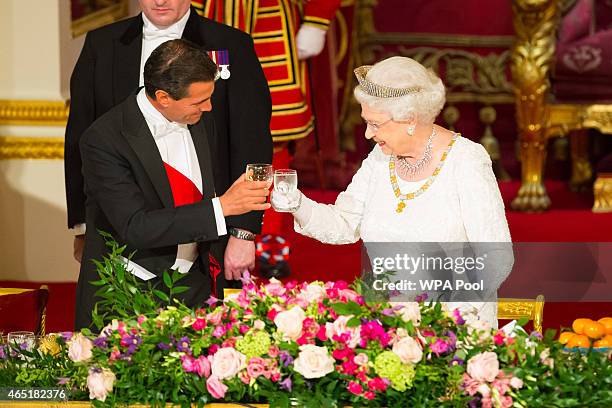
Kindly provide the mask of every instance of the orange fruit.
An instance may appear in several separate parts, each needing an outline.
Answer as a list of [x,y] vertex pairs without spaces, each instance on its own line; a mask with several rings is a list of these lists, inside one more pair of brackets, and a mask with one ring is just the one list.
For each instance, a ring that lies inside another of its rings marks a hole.
[[605,327],[601,323],[595,322],[588,322],[584,324],[583,329],[583,334],[587,335],[590,338],[594,339],[598,339],[604,336],[605,334]]
[[598,320],[598,323],[602,324],[604,327],[607,335],[612,335],[612,317],[605,317],[603,318]]
[[584,348],[589,348],[590,346],[590,342],[589,338],[585,335],[581,334],[577,334],[570,339],[567,344],[568,349],[569,348],[577,348],[575,347]]
[[605,337],[601,339],[594,342],[594,347],[597,348],[605,348],[612,347],[612,335],[606,335]]
[[583,330],[584,326],[587,322],[592,322],[592,320],[587,318],[579,318],[573,321],[572,327],[573,331],[578,334],[583,334]]
[[561,333],[558,341],[562,344],[567,344],[570,339],[577,334],[571,331],[567,331]]

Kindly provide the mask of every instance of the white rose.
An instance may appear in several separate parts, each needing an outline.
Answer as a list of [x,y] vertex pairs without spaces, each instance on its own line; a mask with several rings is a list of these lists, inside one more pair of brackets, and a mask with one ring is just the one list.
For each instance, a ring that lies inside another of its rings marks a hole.
[[409,337],[404,337],[394,344],[392,350],[401,360],[404,364],[415,364],[421,361],[423,354],[422,350],[420,346],[416,340],[408,336]]
[[304,290],[302,290],[298,296],[305,300],[309,303],[314,303],[320,301],[326,297],[326,292],[325,288],[318,284],[314,283],[310,283]]
[[112,392],[114,382],[116,378],[113,372],[107,368],[103,368],[98,371],[90,371],[87,380],[87,385],[89,392],[89,399],[96,399],[104,402],[109,392]]
[[221,348],[212,356],[211,367],[212,375],[215,376],[221,380],[235,377],[238,372],[245,367],[246,357],[245,355],[237,351],[231,347],[224,347],[226,348]]
[[334,359],[330,356],[326,347],[321,347],[309,344],[300,346],[300,352],[294,363],[294,370],[299,373],[305,378],[309,379],[316,378],[320,378],[334,371]]
[[354,327],[348,327],[347,323],[354,315],[347,315],[349,316],[342,315],[337,318],[333,323],[326,323],[326,336],[330,339],[332,339],[334,335],[340,335],[344,333],[348,333],[350,335],[350,339],[348,343],[349,347],[354,348],[358,345],[361,339],[360,336],[360,326]]
[[420,307],[417,302],[399,302],[393,304],[397,306],[401,306],[403,307],[395,312],[398,314],[404,322],[412,321],[414,326],[418,326],[421,320]]
[[80,333],[77,333],[69,342],[69,346],[68,355],[71,360],[75,362],[83,362],[87,361],[92,358],[92,353],[93,345],[92,341],[87,338]]
[[512,377],[510,381],[510,386],[515,389],[519,389],[523,387],[523,382],[520,378],[516,377]]
[[285,339],[296,341],[302,334],[303,322],[306,318],[304,310],[300,306],[295,306],[288,310],[278,313],[273,321],[277,327],[279,332],[282,333]]
[[497,356],[494,352],[484,352],[476,355],[469,359],[467,365],[467,372],[474,380],[481,381],[492,382],[497,376],[499,372],[499,362]]

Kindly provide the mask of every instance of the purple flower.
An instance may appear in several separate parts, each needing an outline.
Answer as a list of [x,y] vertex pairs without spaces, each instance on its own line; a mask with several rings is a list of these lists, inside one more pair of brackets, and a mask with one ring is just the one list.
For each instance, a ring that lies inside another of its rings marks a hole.
[[458,308],[457,308],[453,310],[453,317],[457,325],[463,325],[465,324],[465,320],[462,317]]
[[534,337],[540,340],[543,338],[542,334],[536,331],[532,331],[530,335],[530,337]]
[[134,334],[135,335],[130,335],[122,337],[121,341],[121,345],[124,347],[128,347],[127,354],[129,355],[134,353],[138,347],[142,342],[142,340],[139,336]]
[[66,332],[62,332],[60,333],[63,339],[66,341],[70,340],[72,338],[73,332],[67,331]]
[[388,316],[394,316],[394,312],[392,308],[387,308],[382,311],[382,313],[383,315]]
[[415,301],[419,303],[426,301],[428,297],[427,293],[423,293],[423,294],[418,295],[415,297]]
[[22,342],[24,343],[19,344],[19,348],[22,350],[28,350],[28,343],[26,342]]
[[280,361],[282,363],[284,367],[288,367],[291,363],[292,364],[294,360],[292,356],[286,351],[281,351],[279,355]]
[[190,351],[190,340],[188,337],[184,336],[177,342],[176,346],[178,351],[182,352],[186,352],[189,353]]
[[287,378],[279,383],[281,389],[291,392],[292,390],[292,382],[290,377],[287,377]]
[[6,350],[6,346],[2,345],[0,345],[0,359],[6,359],[7,357]]
[[161,342],[157,344],[158,349],[163,350],[169,350],[171,347],[171,345],[163,342]]
[[208,306],[212,306],[216,304],[218,301],[219,300],[215,297],[214,296],[210,296],[206,302],[205,302]]
[[70,379],[67,377],[59,377],[57,380],[57,385],[64,385],[68,383]]
[[464,365],[465,361],[457,356],[454,356],[452,360],[449,363],[450,366],[459,365]]
[[99,337],[97,337],[97,338],[93,340],[93,344],[97,347],[99,348],[106,349],[108,348],[108,338],[103,336]]
[[447,342],[449,346],[449,351],[452,350],[454,350],[456,346],[457,338],[454,332],[449,330],[450,331],[447,331],[445,335],[450,338],[447,341]]
[[481,398],[478,396],[477,396],[469,402],[468,405],[469,408],[476,408],[480,407]]

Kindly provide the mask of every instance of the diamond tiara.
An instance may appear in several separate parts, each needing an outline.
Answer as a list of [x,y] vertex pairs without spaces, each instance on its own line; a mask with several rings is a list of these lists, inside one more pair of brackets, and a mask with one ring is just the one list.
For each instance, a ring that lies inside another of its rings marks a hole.
[[423,89],[420,87],[394,88],[382,85],[379,85],[368,80],[366,76],[369,71],[372,67],[371,65],[363,65],[354,70],[355,75],[359,83],[359,88],[369,95],[380,98],[394,98],[404,96],[408,94],[420,92]]

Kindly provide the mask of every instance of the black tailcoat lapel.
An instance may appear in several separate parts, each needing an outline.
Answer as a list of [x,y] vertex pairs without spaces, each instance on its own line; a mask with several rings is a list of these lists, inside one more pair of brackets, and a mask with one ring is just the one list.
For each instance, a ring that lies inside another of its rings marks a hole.
[[140,69],[142,49],[143,27],[143,22],[141,14],[133,18],[133,21],[123,35],[114,42],[113,75],[113,99],[115,106],[124,100],[138,88],[140,76]]
[[136,96],[132,95],[126,101],[124,109],[122,133],[134,151],[143,166],[162,202],[165,208],[170,208],[174,207],[174,201],[169,181],[158,149],[154,139],[138,106],[136,100]]

